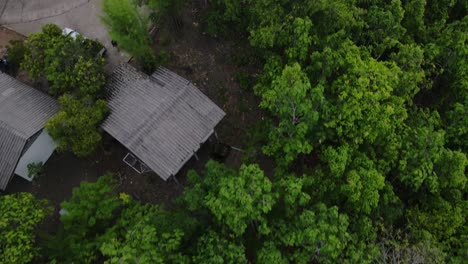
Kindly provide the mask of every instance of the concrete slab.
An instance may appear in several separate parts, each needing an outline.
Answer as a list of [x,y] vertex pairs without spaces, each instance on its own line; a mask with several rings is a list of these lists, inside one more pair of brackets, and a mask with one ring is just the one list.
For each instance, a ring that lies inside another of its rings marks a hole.
[[108,63],[107,70],[111,70],[120,63],[128,61],[129,57],[112,46],[110,37],[107,32],[107,28],[103,25],[100,19],[102,15],[101,7],[102,5],[102,0],[0,0],[0,24],[13,30],[25,35],[41,31],[42,26],[49,23],[57,24],[61,28],[67,27],[73,29],[78,32],[83,36],[90,39],[96,39],[104,45],[107,49],[107,61]]

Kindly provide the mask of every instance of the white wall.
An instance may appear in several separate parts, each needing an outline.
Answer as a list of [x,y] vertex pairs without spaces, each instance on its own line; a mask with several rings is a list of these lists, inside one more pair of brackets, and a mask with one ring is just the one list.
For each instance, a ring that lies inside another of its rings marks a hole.
[[37,138],[30,147],[24,154],[19,161],[15,171],[15,174],[29,181],[33,180],[28,176],[28,170],[27,165],[31,163],[37,163],[42,162],[44,165],[54,151],[56,147],[56,145],[53,140],[44,129],[41,133]]

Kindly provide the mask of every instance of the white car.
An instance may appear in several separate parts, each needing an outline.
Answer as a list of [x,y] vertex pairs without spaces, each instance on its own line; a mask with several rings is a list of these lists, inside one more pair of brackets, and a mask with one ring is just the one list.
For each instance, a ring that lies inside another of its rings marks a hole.
[[[80,33],[72,29],[66,27],[62,29],[62,34],[66,36],[69,36],[76,40],[77,37],[80,36]],[[103,48],[99,51],[97,55],[100,57],[104,57],[106,53],[106,48],[102,46]],[[86,39],[85,36],[84,38]]]
[[62,30],[62,34],[67,36],[71,36],[74,39],[76,39],[80,34],[74,30],[69,28],[65,28]]

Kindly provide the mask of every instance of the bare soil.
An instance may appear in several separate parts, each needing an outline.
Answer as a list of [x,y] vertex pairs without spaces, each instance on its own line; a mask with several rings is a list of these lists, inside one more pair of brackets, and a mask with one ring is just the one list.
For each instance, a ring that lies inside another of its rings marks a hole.
[[6,52],[6,49],[8,45],[11,40],[22,40],[26,37],[14,31],[8,29],[2,26],[0,26],[0,58],[4,56]]
[[[169,23],[158,30],[154,36],[154,47],[156,51],[164,50],[170,54],[167,67],[191,81],[203,92],[226,112],[226,116],[216,129],[219,140],[239,149],[245,148],[247,142],[246,134],[250,127],[264,118],[263,112],[258,109],[258,99],[251,92],[242,90],[234,77],[237,71],[247,71],[252,75],[256,75],[259,70],[255,67],[237,66],[234,57],[244,54],[246,45],[213,38],[204,34],[199,16],[199,10],[189,5],[184,11],[182,28],[175,32]],[[188,162],[176,176],[178,182],[172,180],[164,181],[154,173],[139,174],[122,162],[127,151],[122,145],[106,136],[105,141],[111,142],[110,151],[105,151],[101,148],[91,158],[81,159],[76,157],[69,153],[55,153],[46,164],[44,174],[36,180],[30,183],[16,176],[11,181],[6,191],[7,193],[24,192],[31,192],[39,198],[49,199],[55,207],[55,214],[45,223],[52,229],[58,222],[58,216],[59,206],[62,201],[71,197],[73,188],[79,186],[80,182],[86,181],[95,182],[99,176],[111,171],[118,182],[118,192],[124,192],[145,203],[162,204],[169,209],[178,206],[174,201],[183,191],[186,181],[187,170],[193,169],[201,173],[207,161],[214,158],[212,154],[212,143],[208,142],[197,152],[199,160],[194,157]],[[229,155],[224,161],[229,167],[239,167],[242,162],[243,151],[232,150]],[[267,175],[271,175],[272,169],[272,163],[270,159],[260,155],[259,160],[261,167],[265,170]]]
[[237,43],[233,41],[217,39],[209,36],[204,32],[200,15],[201,9],[196,5],[187,7],[181,14],[183,24],[181,28],[175,29],[171,21],[164,23],[164,27],[158,30],[154,40],[154,47],[156,51],[162,50],[170,54],[167,67],[194,83],[204,93],[226,112],[226,116],[218,128],[218,132],[224,141],[234,146],[242,146],[241,139],[247,127],[262,118],[263,114],[258,109],[258,99],[249,91],[244,91],[235,80],[235,73],[248,69],[250,75],[258,75],[258,69],[253,67],[235,65],[236,57],[244,56],[248,50],[248,43]]

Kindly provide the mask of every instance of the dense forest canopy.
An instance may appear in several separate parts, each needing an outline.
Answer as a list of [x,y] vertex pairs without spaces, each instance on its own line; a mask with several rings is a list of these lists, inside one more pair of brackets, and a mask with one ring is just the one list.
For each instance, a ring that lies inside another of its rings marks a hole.
[[[210,160],[202,176],[192,171],[188,176],[190,184],[180,198],[180,209],[168,211],[159,206],[139,203],[124,194],[115,194],[110,176],[103,177],[96,183],[83,183],[62,206],[70,212],[61,218],[64,231],[43,242],[44,258],[60,262],[158,263],[464,263],[468,259],[467,200],[468,104],[468,1],[444,0],[212,0],[206,16],[209,32],[221,37],[238,36],[248,43],[262,63],[262,70],[253,89],[269,119],[259,124],[265,128],[260,138],[252,138],[250,144],[274,159],[275,174],[266,176],[254,158],[236,170]],[[18,244],[14,241],[2,240],[0,250],[8,250]],[[151,1],[158,4],[171,1]]]

